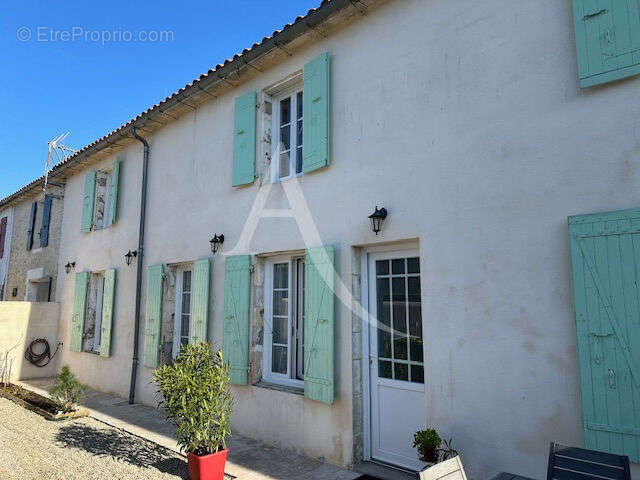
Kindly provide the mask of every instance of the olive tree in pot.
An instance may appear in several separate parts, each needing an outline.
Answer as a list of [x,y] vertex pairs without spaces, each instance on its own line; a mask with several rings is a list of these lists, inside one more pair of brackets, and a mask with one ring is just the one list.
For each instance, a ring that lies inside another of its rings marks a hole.
[[183,345],[179,354],[172,364],[159,367],[154,371],[154,380],[163,398],[158,405],[165,410],[168,419],[176,426],[178,446],[187,453],[190,480],[222,480],[224,476],[224,468],[227,454],[226,437],[230,435],[230,417],[233,403],[229,387],[229,367],[223,362],[222,351],[213,352],[208,343],[199,343],[194,345]]

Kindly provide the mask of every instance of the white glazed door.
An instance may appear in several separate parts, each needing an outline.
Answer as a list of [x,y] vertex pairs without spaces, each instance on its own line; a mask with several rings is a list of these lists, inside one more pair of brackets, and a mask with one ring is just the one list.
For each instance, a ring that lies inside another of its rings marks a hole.
[[426,418],[424,380],[422,319],[421,306],[420,263],[417,251],[373,253],[369,255],[368,275],[369,293],[369,341],[371,458],[413,470],[418,470],[424,467],[412,445],[414,432],[425,427]]

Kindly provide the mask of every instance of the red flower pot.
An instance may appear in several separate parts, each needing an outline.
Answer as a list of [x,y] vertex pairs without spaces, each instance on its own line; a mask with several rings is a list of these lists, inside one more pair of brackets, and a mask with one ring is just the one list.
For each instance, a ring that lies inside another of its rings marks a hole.
[[224,480],[224,470],[228,449],[225,449],[214,453],[202,456],[198,456],[190,453],[187,455],[189,475],[190,480]]

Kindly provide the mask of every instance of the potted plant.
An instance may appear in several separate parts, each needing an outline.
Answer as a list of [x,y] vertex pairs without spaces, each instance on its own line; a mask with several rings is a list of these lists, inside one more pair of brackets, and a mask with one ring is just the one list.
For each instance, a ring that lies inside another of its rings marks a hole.
[[441,439],[435,429],[427,428],[428,429],[417,431],[414,435],[413,447],[417,449],[420,455],[421,461],[428,463],[436,463],[438,460],[438,449],[441,443]]
[[222,351],[213,352],[208,343],[200,343],[193,345],[183,345],[179,354],[172,364],[159,367],[154,371],[154,380],[162,396],[159,406],[165,410],[167,417],[176,427],[178,444],[181,450],[187,453],[189,476],[190,480],[223,480],[227,452],[226,437],[230,435],[230,417],[232,409],[232,399],[229,387],[229,367],[223,362]]

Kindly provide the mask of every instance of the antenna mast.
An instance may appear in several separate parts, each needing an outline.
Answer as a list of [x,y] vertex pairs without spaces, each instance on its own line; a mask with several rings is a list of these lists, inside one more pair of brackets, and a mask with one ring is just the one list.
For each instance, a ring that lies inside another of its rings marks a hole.
[[70,132],[67,132],[59,135],[50,141],[48,143],[48,150],[45,168],[43,191],[46,193],[48,178],[52,156],[56,164],[64,161],[76,152],[76,150],[66,146],[61,142],[68,136]]

